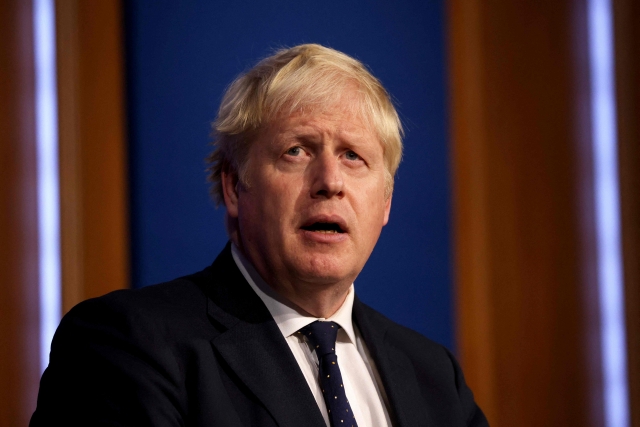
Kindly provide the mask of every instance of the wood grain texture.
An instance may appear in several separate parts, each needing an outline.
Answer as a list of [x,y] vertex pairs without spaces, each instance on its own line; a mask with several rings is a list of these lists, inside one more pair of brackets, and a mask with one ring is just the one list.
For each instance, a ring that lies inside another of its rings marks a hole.
[[599,334],[594,242],[590,131],[587,36],[585,2],[469,0],[451,0],[448,5],[450,51],[452,151],[454,194],[458,337],[461,359],[470,385],[492,426],[602,426],[599,366]]
[[31,414],[35,408],[40,366],[39,333],[37,189],[36,163],[34,67],[32,1],[8,0],[0,2],[0,174],[0,329],[0,426],[16,426],[27,425]]
[[56,2],[57,14],[60,128],[61,230],[63,289],[63,307],[64,313],[80,301],[129,286],[129,250],[124,98],[123,40],[121,2],[88,2],[77,0],[60,0]]

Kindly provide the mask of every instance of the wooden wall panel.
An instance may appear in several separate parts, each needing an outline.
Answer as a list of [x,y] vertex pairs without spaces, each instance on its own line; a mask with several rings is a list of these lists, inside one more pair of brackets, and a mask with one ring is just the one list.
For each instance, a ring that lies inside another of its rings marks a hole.
[[452,138],[459,350],[467,378],[493,427],[525,426],[601,426],[603,420],[600,390],[598,319],[594,240],[592,191],[586,5],[584,1],[547,1],[451,0],[448,4],[450,51]]
[[56,3],[57,20],[59,87],[61,201],[63,284],[63,312],[67,311],[75,304],[87,298],[98,296],[113,290],[129,287],[129,252],[127,196],[124,96],[123,20],[120,1],[89,2],[78,0],[60,0]]
[[0,3],[0,255],[0,426],[26,426],[35,407],[40,367],[39,332],[38,255],[37,193],[35,122],[33,28],[32,1],[8,0]]
[[614,5],[615,37],[616,43],[616,70],[618,113],[618,130],[622,220],[622,234],[627,324],[628,362],[632,427],[640,427],[640,26],[640,2],[632,0],[615,0]]

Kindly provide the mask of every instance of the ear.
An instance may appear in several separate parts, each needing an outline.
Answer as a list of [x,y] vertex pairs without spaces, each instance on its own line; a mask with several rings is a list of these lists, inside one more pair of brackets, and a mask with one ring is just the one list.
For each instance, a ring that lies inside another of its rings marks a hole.
[[221,182],[226,209],[229,216],[234,219],[238,217],[238,178],[237,173],[229,169],[226,171],[221,172]]
[[391,206],[392,196],[390,194],[385,203],[384,213],[383,226],[387,224],[389,220]]

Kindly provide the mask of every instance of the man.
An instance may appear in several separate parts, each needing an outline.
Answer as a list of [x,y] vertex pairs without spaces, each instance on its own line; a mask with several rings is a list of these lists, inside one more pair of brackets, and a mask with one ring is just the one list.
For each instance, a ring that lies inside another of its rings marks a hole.
[[79,304],[62,321],[53,342],[49,367],[43,374],[37,408],[30,425],[239,426],[487,426],[452,355],[441,346],[389,320],[357,300],[353,284],[389,218],[394,176],[402,154],[400,122],[384,88],[359,62],[339,52],[316,45],[300,45],[268,57],[239,78],[228,88],[215,123],[215,148],[209,159],[213,196],[226,207],[227,227],[231,241],[210,267],[199,273],[137,291],[121,291]]

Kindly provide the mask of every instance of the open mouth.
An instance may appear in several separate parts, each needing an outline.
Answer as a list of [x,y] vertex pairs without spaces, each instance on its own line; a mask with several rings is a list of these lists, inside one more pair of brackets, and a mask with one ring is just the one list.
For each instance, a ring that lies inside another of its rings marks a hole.
[[345,231],[341,228],[339,224],[335,223],[327,222],[315,222],[309,225],[301,227],[304,230],[316,232],[329,234],[336,233],[344,233]]

